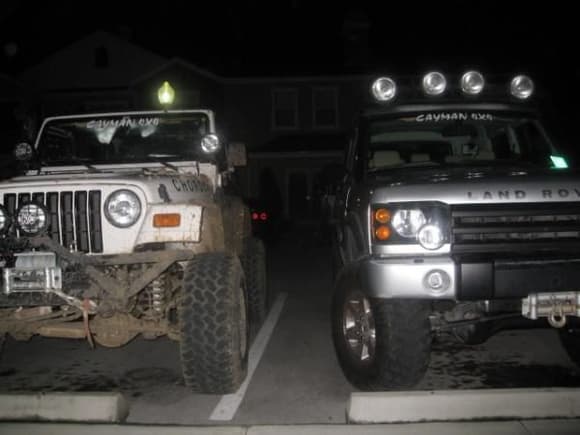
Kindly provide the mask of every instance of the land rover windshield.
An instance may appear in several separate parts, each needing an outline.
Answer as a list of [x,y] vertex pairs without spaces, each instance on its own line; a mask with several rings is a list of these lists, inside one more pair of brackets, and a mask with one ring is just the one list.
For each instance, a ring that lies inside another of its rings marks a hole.
[[209,132],[209,118],[203,113],[172,113],[102,115],[87,117],[72,117],[52,119],[45,124],[38,142],[38,152],[43,165],[132,163],[164,160],[168,161],[195,160],[205,157],[200,146],[201,138]]
[[393,167],[467,165],[532,165],[540,167],[554,167],[554,158],[559,158],[557,152],[539,122],[528,115],[486,112],[440,112],[424,112],[370,119],[367,127],[366,142],[368,154],[368,172],[379,172],[383,169]]

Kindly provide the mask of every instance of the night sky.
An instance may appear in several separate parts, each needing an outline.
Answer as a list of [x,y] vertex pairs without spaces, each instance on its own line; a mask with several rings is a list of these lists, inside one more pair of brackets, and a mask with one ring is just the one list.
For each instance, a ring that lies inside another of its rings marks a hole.
[[449,1],[445,2],[318,2],[302,0],[181,2],[168,0],[159,3],[83,2],[37,2],[17,0],[3,6],[0,15],[3,71],[17,71],[38,61],[52,52],[97,29],[112,31],[162,55],[183,57],[201,66],[225,75],[318,74],[385,70],[411,73],[433,67],[440,69],[476,66],[483,70],[527,70],[546,77],[564,74],[577,64],[578,53],[577,16],[571,2],[486,1],[482,2]]

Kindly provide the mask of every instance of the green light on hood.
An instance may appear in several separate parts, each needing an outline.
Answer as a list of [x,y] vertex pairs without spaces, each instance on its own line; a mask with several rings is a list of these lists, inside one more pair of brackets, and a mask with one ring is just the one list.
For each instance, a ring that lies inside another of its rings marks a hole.
[[550,158],[553,164],[553,167],[557,169],[565,169],[569,167],[567,162],[565,158],[561,156],[557,156],[551,155]]

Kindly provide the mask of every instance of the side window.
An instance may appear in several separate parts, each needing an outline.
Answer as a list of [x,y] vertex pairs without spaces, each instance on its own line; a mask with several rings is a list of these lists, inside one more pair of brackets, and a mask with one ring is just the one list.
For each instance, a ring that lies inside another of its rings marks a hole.
[[531,161],[542,162],[546,159],[545,154],[549,147],[544,136],[535,124],[531,122],[524,122],[516,127],[514,130],[516,139],[520,146],[522,156],[527,158]]
[[507,159],[511,158],[512,154],[508,132],[504,127],[504,129],[498,130],[494,136],[491,139],[494,154],[497,159]]
[[313,88],[313,127],[321,129],[334,128],[338,128],[338,116],[337,89],[332,87]]
[[292,88],[280,88],[272,90],[272,130],[298,129],[298,94],[296,89]]

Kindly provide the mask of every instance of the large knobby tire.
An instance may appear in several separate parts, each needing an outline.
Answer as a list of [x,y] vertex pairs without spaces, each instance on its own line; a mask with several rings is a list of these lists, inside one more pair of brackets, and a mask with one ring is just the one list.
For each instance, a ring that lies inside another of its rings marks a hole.
[[421,380],[427,369],[429,363],[432,337],[430,329],[429,314],[430,305],[427,301],[413,300],[394,300],[368,299],[361,287],[356,274],[351,267],[341,272],[337,280],[332,307],[332,325],[334,345],[340,365],[346,377],[352,385],[363,391],[374,391],[400,389],[414,386]]
[[580,329],[565,327],[559,330],[560,339],[563,347],[571,360],[576,366],[580,367]]
[[242,256],[242,262],[245,274],[248,297],[248,308],[250,323],[255,326],[260,326],[267,315],[270,303],[269,299],[267,283],[266,260],[266,253],[264,243],[259,238],[251,237],[245,240],[244,247],[244,252]]
[[235,392],[243,381],[247,371],[248,339],[248,329],[244,274],[239,259],[233,255],[222,253],[210,253],[199,255],[189,262],[185,269],[182,289],[183,293],[179,309],[180,331],[180,352],[183,375],[186,386],[196,392],[214,394],[223,394]]

